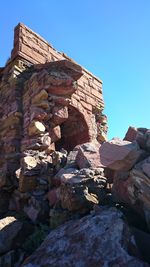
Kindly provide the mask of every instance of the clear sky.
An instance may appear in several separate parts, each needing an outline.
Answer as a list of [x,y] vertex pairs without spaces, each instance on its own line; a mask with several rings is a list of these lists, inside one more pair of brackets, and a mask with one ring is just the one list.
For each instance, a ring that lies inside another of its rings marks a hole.
[[13,45],[13,28],[20,22],[22,22],[39,34],[52,44],[57,50],[65,52],[69,56],[99,77],[103,80],[103,91],[105,103],[105,113],[108,117],[109,133],[109,138],[117,136],[122,138],[124,135],[129,125],[137,127],[145,127],[150,128],[150,0],[21,0],[6,0],[1,2],[0,29],[0,35],[1,39],[0,46],[0,66],[3,66],[8,58]]

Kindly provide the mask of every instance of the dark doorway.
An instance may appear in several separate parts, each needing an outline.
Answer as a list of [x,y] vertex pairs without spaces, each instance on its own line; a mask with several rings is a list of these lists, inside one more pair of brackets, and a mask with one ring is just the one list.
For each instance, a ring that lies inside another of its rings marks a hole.
[[89,130],[83,114],[78,110],[75,108],[71,106],[69,106],[68,110],[69,116],[67,120],[60,126],[61,128],[61,139],[55,143],[56,147],[56,150],[60,150],[62,148],[66,149],[67,151],[71,151],[76,145],[84,143],[89,141],[90,139],[89,134]]

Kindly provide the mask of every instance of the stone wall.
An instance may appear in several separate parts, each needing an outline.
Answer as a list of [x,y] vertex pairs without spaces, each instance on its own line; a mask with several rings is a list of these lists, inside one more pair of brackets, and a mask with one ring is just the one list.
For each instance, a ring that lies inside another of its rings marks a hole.
[[55,149],[65,148],[69,151],[79,144],[96,139],[100,142],[106,141],[107,125],[106,116],[102,114],[104,106],[102,91],[102,81],[80,66],[73,61],[64,54],[56,51],[51,45],[38,35],[21,23],[15,28],[14,45],[10,58],[5,67],[0,69],[0,148],[0,168],[1,172],[0,187],[8,187],[12,185],[8,181],[7,176],[13,177],[15,172],[20,165],[20,159],[25,151],[30,149],[49,152]]

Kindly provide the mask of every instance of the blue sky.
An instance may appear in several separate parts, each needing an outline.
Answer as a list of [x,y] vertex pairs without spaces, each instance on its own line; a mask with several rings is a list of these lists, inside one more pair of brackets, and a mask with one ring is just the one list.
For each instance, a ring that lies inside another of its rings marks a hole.
[[137,127],[145,127],[150,128],[150,0],[71,0],[16,0],[10,1],[6,0],[1,2],[0,29],[1,42],[0,43],[0,66],[3,66],[8,58],[13,45],[13,28],[20,22],[22,22],[38,33],[53,45],[57,50],[62,51],[99,77],[103,80],[103,91],[105,103],[105,113],[108,117],[108,122],[109,130],[108,137],[111,138],[117,136],[122,138],[130,125]]

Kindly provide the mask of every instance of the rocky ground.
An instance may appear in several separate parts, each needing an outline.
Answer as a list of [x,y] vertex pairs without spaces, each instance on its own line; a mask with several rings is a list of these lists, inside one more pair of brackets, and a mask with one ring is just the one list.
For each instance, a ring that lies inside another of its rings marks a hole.
[[[150,266],[150,196],[150,130],[143,128],[136,129],[130,126],[124,140],[115,138],[110,141],[104,142],[101,146],[97,141],[76,146],[72,151],[68,153],[63,148],[59,151],[44,152],[29,150],[22,156],[20,169],[16,171],[16,177],[4,188],[0,192],[0,266],[4,267],[46,267],[50,266],[54,267],[65,266],[71,267],[118,266]],[[3,181],[3,174],[0,175],[0,185]]]

